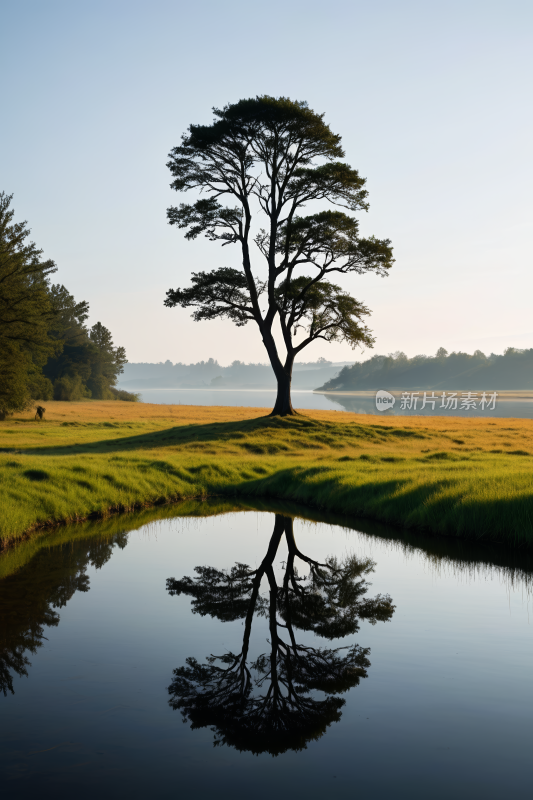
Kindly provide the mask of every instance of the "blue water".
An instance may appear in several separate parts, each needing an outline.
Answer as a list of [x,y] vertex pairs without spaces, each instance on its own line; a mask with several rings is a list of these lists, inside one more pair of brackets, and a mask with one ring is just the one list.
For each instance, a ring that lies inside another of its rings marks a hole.
[[[241,651],[247,605],[222,622],[226,609],[193,615],[190,594],[170,595],[166,579],[194,578],[197,565],[229,570],[236,562],[257,569],[264,560],[275,526],[274,513],[243,511],[204,518],[176,517],[129,531],[127,521],[121,534],[106,534],[45,549],[16,574],[0,582],[0,635],[7,697],[0,696],[0,769],[2,798],[48,797],[105,798],[222,797],[391,798],[493,798],[530,796],[533,722],[532,559],[505,551],[423,538],[408,540],[383,527],[370,532],[295,518],[293,535],[302,554],[323,563],[328,555],[375,560],[366,597],[389,595],[394,608],[384,622],[359,619],[354,632],[327,638],[328,625],[318,634],[294,625],[296,641],[312,650],[358,645],[369,650],[365,677],[337,697],[347,702],[318,738],[289,739],[285,751],[274,757],[267,750],[254,755],[261,742],[253,729],[238,749],[230,743],[213,746],[231,727],[232,721],[196,729],[168,704],[175,670],[185,667],[191,656],[204,666],[208,656]],[[249,663],[271,649],[270,618],[265,609],[252,620]],[[289,558],[283,538],[272,563],[278,585],[282,582]],[[5,664],[25,647],[27,677]],[[299,695],[322,699],[325,693],[314,688]],[[299,577],[308,575],[308,566],[299,562]],[[269,584],[265,577],[260,588],[268,599]],[[288,629],[278,628],[278,634],[288,639]],[[253,691],[265,694],[268,682]],[[11,674],[13,694],[5,677]]]
[[[308,390],[292,390],[292,401],[295,409],[341,410],[356,413],[384,415],[421,415],[501,417],[528,418],[533,417],[533,400],[497,400],[494,408],[482,410],[478,407],[465,411],[460,408],[460,396],[457,410],[441,410],[436,402],[434,410],[428,404],[425,409],[421,409],[423,393],[420,394],[416,409],[401,409],[401,392],[394,392],[396,402],[393,409],[384,412],[376,409],[374,394],[367,393],[353,394],[317,394]],[[140,393],[143,401],[147,403],[255,407],[271,409],[274,405],[276,394],[275,390],[177,389],[142,389]]]

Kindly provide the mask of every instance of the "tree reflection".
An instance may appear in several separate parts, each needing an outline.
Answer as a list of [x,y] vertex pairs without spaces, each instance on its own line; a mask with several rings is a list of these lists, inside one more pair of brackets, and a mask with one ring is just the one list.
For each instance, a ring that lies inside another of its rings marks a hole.
[[89,591],[89,578],[85,571],[89,565],[99,569],[110,559],[115,545],[123,549],[127,542],[127,534],[121,533],[110,538],[83,540],[40,551],[30,562],[18,572],[0,581],[0,691],[5,696],[9,693],[14,694],[13,680],[15,675],[28,677],[28,669],[31,665],[27,654],[35,654],[46,640],[45,629],[59,625],[60,616],[56,609],[63,608],[75,593]]
[[[208,657],[203,665],[193,658],[187,659],[186,666],[176,669],[169,689],[171,706],[191,722],[191,728],[211,727],[215,735],[215,744],[225,744],[256,753],[265,752],[277,755],[289,749],[303,750],[309,741],[320,737],[331,723],[339,720],[345,700],[339,696],[367,676],[369,649],[355,644],[345,647],[314,647],[296,642],[295,630],[311,631],[324,639],[333,640],[357,633],[361,618],[373,624],[391,619],[394,609],[390,596],[365,597],[369,586],[365,577],[375,568],[372,561],[348,557],[342,561],[332,557],[320,564],[299,551],[294,536],[292,518],[276,514],[274,530],[266,555],[256,571],[238,562],[229,572],[206,566],[195,568],[196,578],[167,579],[167,589],[171,595],[191,595],[193,612],[226,621],[245,620],[241,652]],[[249,662],[250,639],[254,615],[267,617],[270,651]],[[280,581],[275,575],[274,560],[283,537],[287,543],[288,553]],[[261,594],[260,588],[264,577],[268,583],[267,595]],[[308,569],[306,577],[298,572],[298,561]]]

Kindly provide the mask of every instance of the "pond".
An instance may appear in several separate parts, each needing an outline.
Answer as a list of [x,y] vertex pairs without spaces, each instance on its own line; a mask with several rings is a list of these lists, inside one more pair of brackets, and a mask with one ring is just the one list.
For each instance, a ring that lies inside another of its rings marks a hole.
[[64,529],[0,557],[0,716],[0,769],[3,799],[75,792],[76,798],[103,797],[281,797],[449,798],[522,796],[529,789],[533,716],[532,556],[498,547],[397,532],[380,525],[316,516],[295,508],[213,503],[183,505]]

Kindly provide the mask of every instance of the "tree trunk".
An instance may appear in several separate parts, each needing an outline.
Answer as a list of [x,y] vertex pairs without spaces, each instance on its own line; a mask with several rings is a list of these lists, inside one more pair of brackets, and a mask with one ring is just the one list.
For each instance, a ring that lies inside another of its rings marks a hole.
[[280,360],[274,340],[270,332],[263,332],[263,342],[268,353],[270,362],[277,380],[278,385],[276,402],[270,416],[278,416],[297,415],[297,412],[293,409],[291,401],[291,392],[292,372],[294,360],[294,354],[288,354],[284,365]]
[[291,394],[292,366],[288,374],[285,370],[277,376],[278,385],[276,402],[270,416],[278,416],[297,415],[297,412],[293,409],[291,401]]

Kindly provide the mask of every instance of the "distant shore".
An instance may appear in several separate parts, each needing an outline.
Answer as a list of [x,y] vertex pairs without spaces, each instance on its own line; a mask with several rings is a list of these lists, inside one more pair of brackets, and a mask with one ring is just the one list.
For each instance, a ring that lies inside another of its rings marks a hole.
[[[497,394],[498,401],[510,400],[533,401],[533,390],[485,390],[487,397],[495,391]],[[424,392],[429,393],[434,392],[437,396],[444,392],[448,393],[457,393],[459,398],[462,393],[471,392],[478,395],[482,394],[483,390],[478,390],[450,388],[445,390],[419,389],[399,389],[386,387],[382,387],[393,394],[412,393],[419,393],[421,397]],[[312,394],[370,397],[374,397],[377,390],[346,391],[340,390],[314,390]]]

